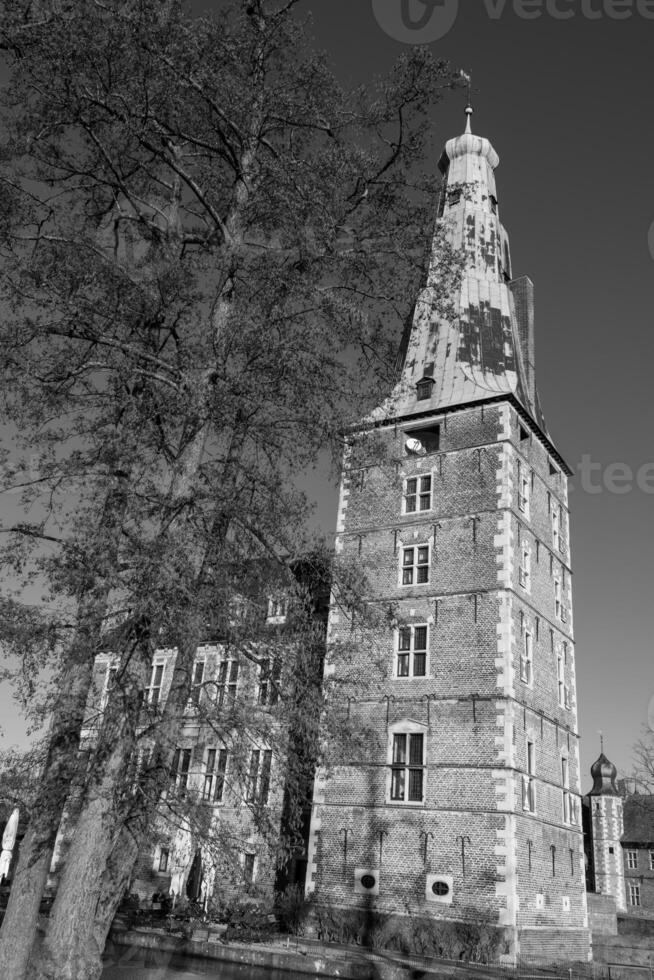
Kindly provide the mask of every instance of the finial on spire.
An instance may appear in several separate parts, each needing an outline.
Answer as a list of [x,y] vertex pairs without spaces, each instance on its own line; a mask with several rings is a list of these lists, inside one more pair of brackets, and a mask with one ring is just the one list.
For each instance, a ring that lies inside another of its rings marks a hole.
[[603,755],[604,751],[604,736],[602,731],[599,731],[600,738],[601,752]]
[[467,102],[465,112],[467,117],[466,130],[465,129],[466,134],[471,134],[471,117],[474,111],[471,101],[471,92],[472,84],[471,75],[461,69],[460,76],[467,82]]

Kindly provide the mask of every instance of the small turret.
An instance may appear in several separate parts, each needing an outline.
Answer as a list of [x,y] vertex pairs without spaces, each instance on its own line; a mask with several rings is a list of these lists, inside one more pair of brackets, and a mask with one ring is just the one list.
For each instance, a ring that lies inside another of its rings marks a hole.
[[597,893],[613,896],[618,910],[625,910],[624,870],[621,840],[624,828],[623,813],[623,802],[616,785],[617,769],[604,754],[602,741],[602,750],[598,758],[591,767],[590,772],[593,779],[593,787],[586,796],[587,816],[586,827],[590,834],[590,846],[589,863],[592,870],[592,879],[590,884]]

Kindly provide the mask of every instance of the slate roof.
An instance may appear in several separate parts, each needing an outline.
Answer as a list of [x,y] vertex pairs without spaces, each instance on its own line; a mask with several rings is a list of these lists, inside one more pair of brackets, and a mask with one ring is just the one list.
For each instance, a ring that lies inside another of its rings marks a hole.
[[624,815],[624,831],[621,841],[623,845],[654,846],[654,795],[645,795],[635,794],[626,798],[623,805]]
[[[403,337],[401,377],[390,398],[371,415],[374,422],[493,399],[506,394],[515,396],[546,437],[547,431],[535,384],[533,320],[533,288],[527,278],[513,279],[508,235],[500,221],[494,173],[500,159],[488,140],[472,134],[469,119],[465,134],[449,141],[439,165],[445,179],[440,223],[451,246],[465,257],[465,267],[459,286],[444,304],[438,246],[434,248],[426,283],[415,304],[411,325]],[[416,386],[426,375],[434,380],[430,398],[421,397]]]

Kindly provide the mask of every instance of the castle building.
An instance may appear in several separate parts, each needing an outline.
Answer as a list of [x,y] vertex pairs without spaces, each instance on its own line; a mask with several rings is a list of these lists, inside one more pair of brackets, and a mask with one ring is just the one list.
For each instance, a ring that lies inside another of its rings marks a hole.
[[465,134],[448,141],[440,163],[444,186],[438,218],[452,245],[465,254],[465,269],[448,314],[443,313],[436,246],[424,288],[417,298],[400,381],[387,399],[360,427],[382,444],[375,457],[361,455],[357,433],[351,437],[341,483],[337,533],[337,552],[366,571],[367,607],[379,614],[354,620],[333,601],[329,616],[326,674],[347,699],[352,737],[342,753],[319,769],[314,789],[306,890],[316,903],[428,918],[434,921],[483,922],[502,930],[504,961],[590,959],[582,835],[567,493],[569,470],[551,440],[542,415],[535,384],[533,288],[529,278],[513,279],[508,237],[500,221],[494,171],[500,161],[489,140],[472,135],[470,107]]
[[[304,881],[310,793],[316,751],[310,738],[316,729],[312,719],[319,705],[328,587],[326,570],[319,556],[307,555],[290,562],[289,568],[261,560],[247,564],[239,571],[225,570],[233,592],[228,610],[219,604],[215,615],[206,625],[206,641],[198,646],[192,667],[190,693],[172,751],[169,783],[153,823],[151,838],[138,860],[128,889],[144,903],[161,893],[208,904],[211,900],[229,902],[250,895],[269,898],[286,885]],[[177,649],[163,646],[154,653],[146,687],[141,694],[139,744],[133,775],[133,795],[138,796],[137,780],[148,773],[153,733],[165,737],[159,727],[177,666]],[[97,655],[82,736],[83,752],[90,753],[102,738],[104,718],[111,700],[127,698],[121,659],[110,651]],[[68,803],[54,849],[49,886],[54,891],[76,828],[77,802],[73,794]]]
[[633,782],[630,792],[629,781],[617,780],[617,769],[602,752],[591,768],[593,787],[582,799],[584,833],[586,856],[587,890],[596,905],[600,895],[606,907],[606,899],[612,900],[618,915],[651,918],[654,913],[654,796]]

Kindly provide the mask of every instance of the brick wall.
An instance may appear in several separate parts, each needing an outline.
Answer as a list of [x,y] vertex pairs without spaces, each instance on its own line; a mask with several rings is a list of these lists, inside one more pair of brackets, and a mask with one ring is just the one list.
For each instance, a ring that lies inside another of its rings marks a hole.
[[[564,791],[578,802],[579,766],[572,629],[566,480],[544,444],[508,402],[473,406],[419,421],[421,426],[440,424],[440,450],[423,456],[407,455],[410,421],[380,430],[375,460],[352,448],[342,483],[337,547],[343,558],[365,574],[368,605],[378,613],[368,620],[333,606],[328,631],[328,676],[345,686],[351,732],[341,750],[333,753],[315,788],[307,890],[319,900],[357,906],[371,899],[356,884],[356,873],[368,868],[376,878],[374,906],[382,911],[426,914],[460,920],[484,920],[519,932],[530,929],[565,931],[576,959],[587,959],[588,945],[581,825],[564,819]],[[423,733],[425,751],[424,796],[417,802],[391,800],[392,745],[396,732]],[[420,625],[428,627],[425,677],[398,677],[399,630]],[[428,549],[428,582],[403,584],[404,549]],[[425,510],[407,508],[408,479],[431,479],[431,505]],[[522,798],[528,740],[534,745],[534,811],[524,810]],[[526,631],[533,636],[531,675],[521,680],[521,657]],[[522,587],[519,572],[525,543],[532,554],[528,588]],[[428,891],[434,875],[440,875],[452,888],[440,901]],[[523,474],[528,474],[529,508],[520,509],[519,491]],[[561,514],[558,541],[553,530],[553,511]],[[562,759],[566,760],[569,786],[563,787]]]
[[[637,915],[651,916],[654,912],[654,846],[639,846],[627,844],[619,849],[624,862],[624,883],[626,903],[626,908],[630,914]],[[630,900],[630,884],[637,886],[639,890],[640,906],[633,905]],[[635,852],[637,868],[629,868],[628,851]]]

